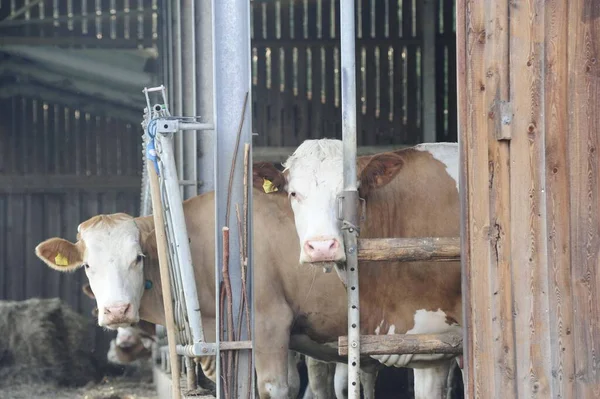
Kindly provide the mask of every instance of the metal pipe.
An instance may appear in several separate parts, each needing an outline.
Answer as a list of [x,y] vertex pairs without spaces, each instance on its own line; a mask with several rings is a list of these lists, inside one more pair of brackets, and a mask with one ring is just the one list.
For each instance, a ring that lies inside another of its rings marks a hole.
[[[251,117],[251,100],[247,103],[246,112],[243,112],[246,96],[251,99],[251,57],[250,34],[250,2],[235,0],[212,0],[213,20],[213,59],[214,83],[213,87],[215,135],[215,177],[216,199],[215,225],[216,243],[215,253],[216,281],[216,303],[220,303],[218,290],[222,276],[220,264],[223,258],[223,254],[221,230],[224,225],[231,226],[230,245],[230,275],[233,293],[232,298],[234,316],[241,310],[242,289],[239,247],[240,237],[238,233],[235,204],[243,204],[244,194],[243,184],[244,164],[244,144],[252,144]],[[237,375],[232,376],[236,384],[238,393],[254,392],[254,378],[249,378],[254,367],[253,352],[239,351]],[[250,321],[253,307],[252,292],[252,245],[248,239],[248,260],[247,297],[250,310]],[[225,220],[227,204],[228,181],[235,150],[238,154],[234,169],[234,183],[231,192],[231,208],[229,214],[229,220]],[[235,330],[240,332],[240,339],[248,340],[243,318],[241,326],[235,316]],[[248,208],[252,210],[252,191],[248,190]],[[252,212],[248,214],[248,231],[252,232]],[[240,134],[239,147],[235,149],[239,128]],[[221,327],[218,320],[216,334],[218,338]],[[218,308],[216,314],[221,314]]]
[[188,235],[185,223],[185,216],[183,212],[182,202],[175,163],[175,159],[173,151],[173,135],[167,135],[157,134],[156,137],[160,145],[160,159],[164,166],[162,172],[166,195],[169,203],[174,205],[168,208],[171,214],[173,230],[173,245],[177,248],[176,255],[179,262],[179,270],[183,287],[188,320],[192,334],[193,342],[204,342],[204,337],[201,320],[199,303]]
[[[195,116],[197,111],[196,74],[196,44],[195,21],[195,0],[185,0],[181,2],[182,11],[181,18],[182,35],[181,40],[182,52],[181,56],[182,62],[182,81],[186,83],[182,86],[183,107],[183,116]],[[198,180],[197,160],[197,131],[193,130],[182,136],[182,161],[180,173],[181,178],[196,181]],[[197,185],[191,186],[183,187],[184,199],[189,198],[198,194],[198,190]]]
[[360,362],[360,320],[357,245],[359,220],[358,215],[358,204],[356,154],[357,150],[356,139],[356,88],[355,15],[354,0],[341,0],[340,13],[341,41],[340,45],[342,78],[342,125],[343,147],[343,180],[344,188],[342,205],[343,233],[346,252],[346,273],[348,304],[348,338],[349,342],[348,365],[348,399],[360,399],[360,382],[359,378]]

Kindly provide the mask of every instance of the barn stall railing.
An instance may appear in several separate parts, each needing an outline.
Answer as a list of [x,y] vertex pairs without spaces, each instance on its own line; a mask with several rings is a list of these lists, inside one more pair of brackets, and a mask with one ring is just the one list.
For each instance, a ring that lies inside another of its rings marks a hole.
[[[342,94],[343,188],[338,202],[341,219],[346,256],[346,286],[348,298],[348,336],[339,338],[338,349],[340,355],[348,355],[348,399],[360,399],[360,382],[359,375],[361,354],[392,354],[439,353],[462,354],[462,337],[456,334],[418,335],[401,334],[390,336],[360,336],[359,260],[371,260],[384,261],[388,260],[411,261],[421,260],[450,261],[460,260],[460,240],[456,238],[375,239],[359,240],[359,200],[357,180],[357,131],[355,33],[355,9],[354,0],[341,0],[340,6]],[[361,255],[361,248],[365,253]]]
[[[173,375],[172,384],[173,397],[178,397],[181,391],[179,382],[180,368],[178,356],[185,356],[185,361],[182,368],[186,370],[188,391],[197,389],[192,357],[216,356],[216,382],[221,381],[220,372],[220,351],[252,349],[252,344],[250,340],[220,341],[221,320],[216,320],[216,343],[209,343],[205,341],[187,229],[185,221],[174,153],[174,134],[184,134],[189,130],[199,131],[214,130],[213,124],[197,122],[195,117],[172,117],[169,112],[165,86],[145,90],[147,106],[144,119],[145,141],[147,152],[146,172],[149,178],[148,190],[151,197],[155,225],[166,320],[166,326],[168,349],[168,367]],[[219,276],[219,263],[216,264],[216,287],[222,287],[221,278],[225,280],[225,284],[231,284],[230,275]],[[228,311],[219,300],[220,292],[217,293],[215,314],[227,314]],[[149,96],[153,92],[162,92],[162,102],[151,106]],[[228,248],[228,236],[223,228],[224,246]],[[161,360],[167,360],[167,351],[161,350]],[[233,331],[233,326],[228,326],[227,331]],[[217,396],[221,385],[217,384]],[[228,297],[228,302],[236,299]],[[246,156],[245,165],[249,164]]]

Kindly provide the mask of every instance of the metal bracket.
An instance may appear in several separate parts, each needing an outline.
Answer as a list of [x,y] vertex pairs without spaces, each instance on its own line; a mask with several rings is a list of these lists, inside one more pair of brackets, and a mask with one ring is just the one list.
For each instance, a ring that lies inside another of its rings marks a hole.
[[[348,219],[344,219],[344,201],[346,203],[347,193],[351,193],[352,197],[357,196],[360,204],[360,219],[359,219],[361,223],[367,220],[367,203],[364,198],[360,198],[357,191],[344,191],[336,197],[337,201],[337,220],[341,222]],[[358,226],[358,223],[355,224]]]

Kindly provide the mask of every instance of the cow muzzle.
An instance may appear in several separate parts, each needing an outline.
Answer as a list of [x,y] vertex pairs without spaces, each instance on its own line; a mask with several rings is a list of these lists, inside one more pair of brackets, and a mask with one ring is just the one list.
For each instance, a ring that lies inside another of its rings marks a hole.
[[116,329],[120,327],[128,327],[140,320],[131,303],[117,303],[104,307],[102,316],[101,325],[110,329]]
[[330,262],[343,262],[345,259],[345,254],[342,246],[337,238],[321,238],[317,239],[306,240],[304,244],[301,259],[300,258],[301,263]]

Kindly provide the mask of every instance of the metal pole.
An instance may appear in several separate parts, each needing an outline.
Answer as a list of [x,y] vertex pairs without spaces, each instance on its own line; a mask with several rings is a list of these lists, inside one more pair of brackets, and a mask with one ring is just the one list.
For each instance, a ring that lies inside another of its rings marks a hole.
[[[182,82],[184,82],[182,87],[183,107],[183,116],[195,116],[197,111],[196,74],[196,45],[195,22],[195,0],[185,0],[180,3],[182,8],[181,19],[182,36],[181,40],[182,52],[181,56],[182,64]],[[182,158],[181,160],[179,173],[182,180],[189,180],[198,181],[197,166],[197,130],[184,133],[181,138],[181,153],[177,154]],[[198,195],[198,184],[183,187],[183,198],[185,199]]]
[[[240,326],[237,315],[240,308],[242,295],[239,247],[240,237],[238,233],[235,205],[242,207],[244,198],[243,180],[244,170],[244,144],[251,144],[251,58],[250,35],[250,2],[235,0],[212,0],[213,18],[213,48],[214,92],[215,144],[216,232],[216,299],[219,304],[218,288],[222,279],[221,264],[223,257],[221,229],[226,225],[230,227],[229,250],[230,277],[232,288],[233,315],[236,333],[241,331],[240,340],[248,340],[245,326],[246,322],[245,316]],[[238,352],[237,373],[233,375],[234,386],[230,387],[230,391],[237,390],[239,397],[254,393],[254,365],[253,352],[243,350]],[[252,321],[252,244],[248,239],[247,290],[247,299]],[[226,220],[228,183],[233,157],[237,150],[237,158],[235,164],[228,221]],[[248,231],[252,232],[252,212],[248,213]],[[252,191],[248,190],[248,209],[252,209]],[[241,127],[239,144],[236,149],[238,131]],[[243,114],[246,95],[248,95],[248,103]]]
[[343,232],[346,254],[347,291],[348,299],[348,340],[349,344],[348,359],[348,399],[360,399],[360,382],[359,378],[360,362],[360,320],[357,248],[359,218],[357,213],[358,205],[356,154],[357,149],[356,138],[356,81],[355,58],[355,11],[354,0],[341,0],[340,11],[341,43],[340,47],[341,57],[342,83],[342,122],[343,144],[343,176],[344,188],[342,204]]
[[201,322],[200,310],[191,254],[183,209],[181,205],[182,201],[177,174],[173,149],[173,134],[165,135],[157,134],[157,138],[160,144],[160,158],[164,167],[161,171],[165,188],[166,198],[168,199],[169,209],[172,219],[173,243],[178,261],[185,298],[185,302],[189,324],[192,334],[193,343],[204,341],[204,335]]
[[[195,4],[196,19],[196,47],[195,51],[196,63],[196,91],[197,107],[195,115],[199,116],[203,122],[214,124],[213,80],[212,15],[212,6],[211,1],[200,1]],[[199,193],[214,191],[214,174],[213,169],[215,164],[214,153],[214,129],[210,131],[205,131],[198,136],[197,160],[198,178],[201,183]]]

